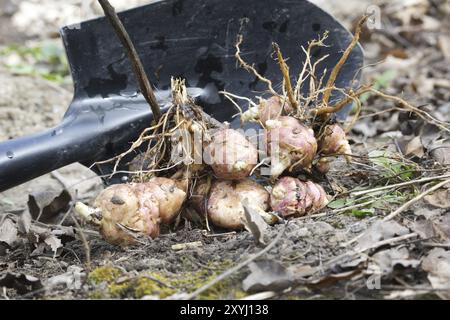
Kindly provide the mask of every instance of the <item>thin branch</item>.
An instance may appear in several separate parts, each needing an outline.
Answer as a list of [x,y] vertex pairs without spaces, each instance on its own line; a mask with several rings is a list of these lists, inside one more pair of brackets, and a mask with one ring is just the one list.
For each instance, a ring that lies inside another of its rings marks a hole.
[[433,124],[437,126],[441,129],[445,131],[450,132],[449,123],[439,120],[435,118],[431,115],[424,111],[412,105],[403,99],[402,98],[386,94],[378,90],[372,88],[370,91],[382,98],[393,101],[397,103],[404,108],[416,114],[425,121]]
[[142,63],[129,35],[117,14],[113,6],[109,2],[108,0],[97,0],[103,9],[105,15],[108,19],[113,27],[117,35],[125,49],[130,59],[141,90],[144,97],[149,104],[151,108],[155,121],[158,122],[162,115],[160,108],[158,104],[153,90]]

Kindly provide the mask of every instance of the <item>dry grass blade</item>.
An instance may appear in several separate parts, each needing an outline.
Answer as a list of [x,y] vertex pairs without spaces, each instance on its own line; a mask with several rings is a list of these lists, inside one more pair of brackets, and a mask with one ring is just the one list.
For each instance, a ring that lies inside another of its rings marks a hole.
[[437,190],[450,183],[450,179],[448,179],[423,192],[411,200],[407,202],[399,208],[384,218],[383,221],[386,221],[391,220],[401,213],[406,210],[429,194]]
[[359,191],[356,191],[349,194],[352,196],[360,196],[368,194],[382,191],[396,188],[401,187],[407,186],[418,183],[430,182],[430,181],[446,179],[450,178],[450,174],[445,174],[447,175],[443,175],[432,177],[423,178],[409,181],[401,183],[389,185],[382,187]]

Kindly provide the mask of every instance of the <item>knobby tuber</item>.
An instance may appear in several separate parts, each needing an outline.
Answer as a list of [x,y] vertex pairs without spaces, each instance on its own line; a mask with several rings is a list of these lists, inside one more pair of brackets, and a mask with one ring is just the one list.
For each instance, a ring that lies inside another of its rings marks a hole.
[[179,182],[166,178],[153,178],[149,182],[143,183],[121,184],[110,186],[99,194],[94,203],[95,209],[90,209],[81,203],[77,203],[76,210],[79,214],[85,217],[88,221],[93,222],[99,226],[99,230],[104,239],[110,243],[116,245],[125,246],[137,243],[137,237],[144,236],[155,238],[159,235],[160,229],[160,223],[171,223],[180,210],[186,198],[186,193],[184,189],[184,182]]
[[249,176],[251,172],[258,162],[258,151],[254,145],[242,134],[235,130],[226,128],[217,131],[211,136],[212,142],[206,147],[206,157],[205,161],[210,164],[216,176],[221,179],[232,180],[236,180],[243,179]]
[[319,160],[316,165],[316,168],[322,173],[326,173],[329,171],[330,163],[330,156],[343,154],[348,161],[352,160],[351,159],[352,151],[348,141],[346,135],[345,131],[337,124],[327,125],[324,129],[323,135],[319,140],[319,152],[322,157]]
[[245,214],[242,202],[246,198],[248,202],[248,206],[257,211],[264,219],[267,223],[271,224],[275,222],[274,217],[266,212],[269,208],[269,193],[265,188],[250,179],[239,181],[234,181],[222,180],[214,182],[211,188],[207,202],[207,212],[209,220],[216,226],[228,229],[237,230],[244,228],[243,220]]
[[262,125],[265,125],[268,120],[275,120],[284,115],[291,113],[293,110],[289,103],[278,96],[273,96],[268,99],[260,99],[259,104],[256,106],[250,108],[242,114],[241,119],[242,122],[247,122],[251,121],[253,122],[260,121]]
[[286,217],[289,216],[302,216],[307,214],[312,211],[318,210],[323,208],[327,205],[329,201],[328,197],[323,188],[319,185],[310,181],[304,182],[296,178],[290,177],[282,177],[273,188],[270,198],[270,204],[272,209]]
[[276,178],[282,174],[287,169],[291,167],[300,167],[308,171],[311,167],[318,148],[316,139],[313,130],[300,123],[300,121],[291,116],[282,116],[275,120],[268,120],[266,123],[266,134],[267,150],[271,158],[271,175]]

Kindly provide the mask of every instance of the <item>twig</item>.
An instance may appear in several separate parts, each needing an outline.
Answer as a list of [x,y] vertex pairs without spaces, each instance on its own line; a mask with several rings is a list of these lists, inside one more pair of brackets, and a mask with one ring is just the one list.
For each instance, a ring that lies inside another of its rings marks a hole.
[[347,60],[350,54],[358,43],[361,33],[362,27],[369,17],[370,16],[366,16],[362,17],[358,23],[354,36],[350,44],[344,52],[341,58],[332,71],[326,85],[327,90],[324,92],[323,99],[323,105],[327,106],[331,95],[332,89],[336,80],[336,78],[341,69]]
[[[357,250],[356,251],[352,250],[336,257],[328,261],[323,265],[329,266],[335,263],[343,258],[353,255],[364,253],[365,251],[374,249],[390,244],[410,239],[418,236],[418,233],[411,233],[397,237],[382,240],[373,244],[368,247],[364,247]],[[346,247],[360,238],[367,233],[365,231],[350,241],[346,243],[341,245],[341,247]]]
[[349,193],[352,196],[359,196],[376,192],[395,188],[400,187],[411,185],[413,184],[427,182],[437,180],[448,179],[450,178],[450,174],[446,174],[446,175],[424,178],[413,180],[401,183],[390,185],[385,186],[372,189],[354,192]]
[[90,271],[91,269],[91,260],[90,247],[86,237],[77,219],[77,218],[72,215],[72,218],[76,226],[83,244],[84,250],[85,250],[86,266],[87,271]]
[[430,188],[417,196],[411,200],[402,205],[401,207],[394,211],[383,219],[383,221],[388,221],[392,219],[398,215],[402,212],[406,210],[414,204],[422,199],[429,194],[433,192],[450,183],[450,179],[448,179]]
[[405,109],[416,114],[425,121],[433,124],[445,131],[450,132],[449,124],[446,122],[437,119],[432,116],[426,112],[412,105],[403,99],[402,98],[386,94],[378,90],[372,88],[370,91],[382,98],[393,101],[397,103]]
[[149,104],[151,108],[155,121],[158,122],[162,115],[160,108],[158,104],[153,90],[142,63],[128,33],[122,23],[115,10],[111,5],[108,0],[98,0],[106,16],[110,22],[126,51],[130,59],[141,90],[144,97]]
[[259,252],[251,256],[251,257],[235,266],[235,267],[229,269],[220,275],[210,282],[204,285],[198,289],[184,297],[182,297],[186,300],[191,300],[221,281],[225,279],[249,264],[269,251],[276,245],[283,236],[287,227],[288,223],[287,222],[277,236],[269,245]]
[[450,249],[450,243],[445,244],[444,242],[444,244],[436,243],[427,242],[422,244],[422,245],[426,247],[439,248],[443,248]]

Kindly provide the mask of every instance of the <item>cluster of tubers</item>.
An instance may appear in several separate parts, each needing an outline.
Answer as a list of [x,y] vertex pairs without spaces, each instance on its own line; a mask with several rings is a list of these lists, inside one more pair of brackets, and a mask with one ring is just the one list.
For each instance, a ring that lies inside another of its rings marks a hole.
[[278,221],[272,211],[283,217],[302,216],[325,207],[330,199],[321,186],[311,181],[303,181],[285,174],[300,169],[308,173],[314,165],[321,172],[326,172],[329,167],[329,158],[318,158],[318,154],[329,156],[343,153],[350,155],[351,151],[343,130],[336,124],[326,125],[320,136],[315,134],[314,130],[303,124],[297,119],[288,115],[282,106],[282,100],[276,96],[268,100],[261,100],[258,110],[250,110],[254,116],[248,120],[260,120],[264,127],[266,148],[271,158],[271,176],[268,184],[264,186],[249,178],[258,166],[258,148],[239,131],[224,127],[208,130],[208,140],[204,144],[204,161],[209,167],[202,165],[198,171],[206,172],[202,178],[195,179],[195,185],[190,185],[188,177],[177,178],[153,177],[145,182],[112,185],[98,195],[93,209],[79,202],[76,206],[76,211],[87,220],[97,225],[101,234],[108,243],[123,246],[136,244],[141,236],[156,238],[160,232],[160,224],[171,224],[186,205],[192,208],[202,217],[217,227],[233,230],[244,229],[244,203],[260,215],[269,225]]
[[[78,202],[75,208],[79,215],[89,222],[97,225],[105,240],[116,245],[125,246],[138,243],[141,237],[154,238],[160,234],[160,224],[172,224],[181,213],[194,211],[205,221],[208,228],[210,223],[220,228],[238,230],[245,228],[248,211],[258,215],[268,224],[274,224],[282,218],[303,216],[324,208],[330,200],[323,187],[313,181],[303,181],[297,178],[299,171],[314,177],[314,173],[325,174],[329,171],[332,158],[343,154],[349,162],[352,153],[344,130],[332,120],[331,114],[338,111],[351,100],[350,96],[333,105],[329,101],[336,76],[357,41],[356,36],[332,72],[327,84],[323,86],[322,79],[314,76],[317,63],[313,64],[308,60],[298,78],[297,85],[293,88],[290,81],[289,70],[278,46],[274,45],[284,82],[282,95],[275,92],[270,81],[261,76],[254,68],[244,62],[240,56],[241,36],[236,45],[236,57],[242,68],[252,72],[267,84],[271,97],[255,103],[244,97],[231,96],[251,101],[247,112],[240,113],[242,122],[258,122],[263,130],[263,150],[248,140],[244,134],[212,119],[187,95],[187,90],[182,80],[172,80],[172,105],[153,127],[146,129],[128,151],[111,160],[116,160],[114,171],[121,160],[135,150],[148,144],[147,151],[140,156],[138,166],[130,167],[139,172],[133,177],[133,183],[113,185],[101,192],[94,203],[94,209]],[[323,46],[324,37],[310,43],[306,52],[308,56],[313,46]],[[270,159],[269,178],[263,180],[262,168],[266,169],[266,159]],[[191,149],[200,134],[202,151]],[[184,154],[182,161],[174,161],[170,155]],[[301,92],[304,86],[309,87],[309,96],[303,96]],[[222,92],[226,98],[230,99],[226,92]],[[365,90],[360,90],[355,94],[361,94]]]

